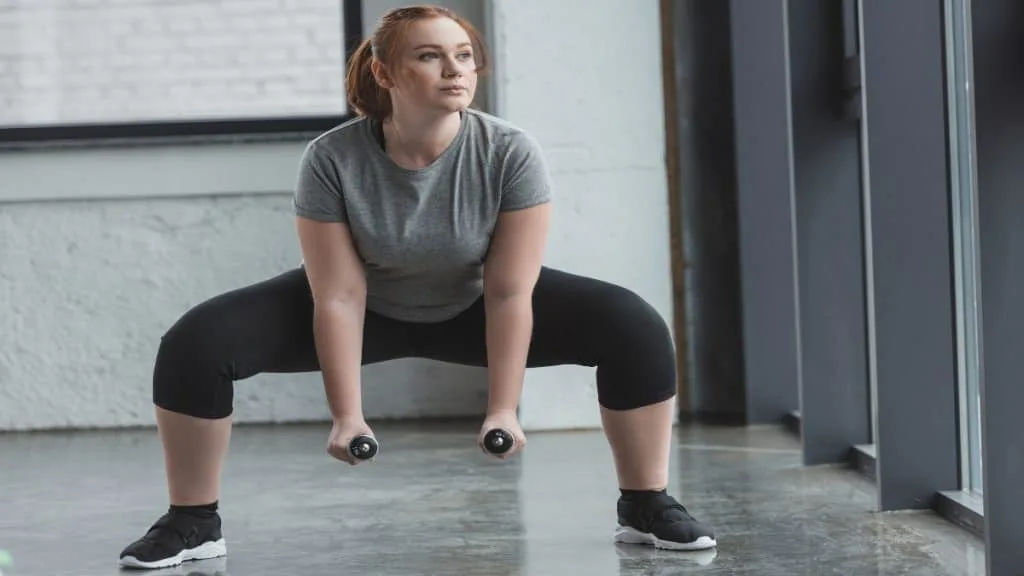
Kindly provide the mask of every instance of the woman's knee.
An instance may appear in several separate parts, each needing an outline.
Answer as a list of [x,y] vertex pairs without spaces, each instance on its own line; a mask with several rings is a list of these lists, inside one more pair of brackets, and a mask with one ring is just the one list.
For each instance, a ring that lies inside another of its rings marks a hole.
[[675,346],[669,326],[664,317],[646,300],[631,290],[620,287],[606,298],[603,306],[605,351],[603,360],[598,367],[599,400],[605,408],[617,410],[633,409],[664,401],[674,396],[676,392]]
[[265,371],[296,371],[298,366],[314,369],[316,356],[312,333],[312,304],[305,272],[300,267],[271,278],[214,296],[192,308],[174,323],[161,338],[153,377],[153,397],[157,405],[169,410],[197,417],[216,419],[232,414],[234,383]]
[[233,378],[230,360],[218,346],[215,327],[210,325],[205,305],[200,305],[190,310],[176,321],[161,337],[156,357],[153,378],[153,400],[156,405],[170,411],[201,418],[217,419],[229,416],[232,412],[233,398]]

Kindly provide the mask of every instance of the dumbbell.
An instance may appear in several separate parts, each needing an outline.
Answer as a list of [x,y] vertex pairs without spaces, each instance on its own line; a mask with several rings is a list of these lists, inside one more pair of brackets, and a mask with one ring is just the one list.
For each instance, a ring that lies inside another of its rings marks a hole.
[[352,439],[349,445],[349,452],[354,458],[362,460],[370,460],[376,455],[379,449],[379,445],[375,439],[368,435],[359,435]]
[[511,433],[502,429],[491,429],[484,435],[483,444],[486,451],[492,454],[497,455],[503,454],[512,449],[515,441]]

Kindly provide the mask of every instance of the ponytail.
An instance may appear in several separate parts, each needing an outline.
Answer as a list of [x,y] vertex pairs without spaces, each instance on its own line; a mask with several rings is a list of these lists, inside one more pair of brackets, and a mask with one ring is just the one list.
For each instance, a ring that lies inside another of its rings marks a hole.
[[373,118],[381,121],[390,116],[392,108],[390,96],[387,90],[379,85],[372,71],[373,53],[372,38],[366,38],[360,45],[352,57],[347,71],[346,84],[349,105],[357,114]]

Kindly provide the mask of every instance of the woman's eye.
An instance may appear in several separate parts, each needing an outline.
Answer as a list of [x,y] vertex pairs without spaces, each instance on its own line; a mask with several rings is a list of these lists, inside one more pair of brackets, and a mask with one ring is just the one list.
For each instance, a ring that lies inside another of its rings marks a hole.
[[[418,54],[418,59],[422,61],[426,61],[432,59],[441,57],[440,53],[432,52]],[[464,52],[456,55],[456,59],[464,61],[473,59],[473,56],[472,52]]]

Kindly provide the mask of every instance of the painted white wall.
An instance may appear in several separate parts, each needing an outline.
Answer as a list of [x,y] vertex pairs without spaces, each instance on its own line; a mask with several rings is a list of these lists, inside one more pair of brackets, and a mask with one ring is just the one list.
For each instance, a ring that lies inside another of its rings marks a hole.
[[[544,147],[552,168],[558,195],[547,264],[626,285],[648,300],[671,325],[672,312],[669,220],[662,89],[660,31],[657,3],[620,0],[496,0],[490,3],[497,67],[495,100],[498,114],[530,131]],[[593,370],[576,366],[530,370],[521,402],[521,423],[530,429],[596,427],[600,424]]]
[[[276,274],[299,262],[289,197],[302,142],[76,149],[0,152],[0,430],[151,425],[150,378],[159,335],[186,309],[214,295]],[[481,4],[466,0],[445,1],[488,32],[497,61],[489,95],[501,114],[532,132],[547,149],[559,190],[548,264],[622,283],[646,297],[669,319],[671,309],[657,8],[615,0],[542,3],[538,0],[503,0]],[[365,410],[369,418],[479,415],[486,404],[485,371],[410,359],[366,368]],[[532,429],[599,425],[592,369],[569,367],[529,371],[522,404],[523,424]],[[243,422],[318,420],[327,417],[319,376],[311,375],[262,375],[236,385],[236,417]],[[395,0],[367,0],[366,23],[371,25]],[[651,45],[622,50],[604,39],[619,36],[627,29],[633,41]],[[571,54],[572,58],[551,58],[555,51]]]

